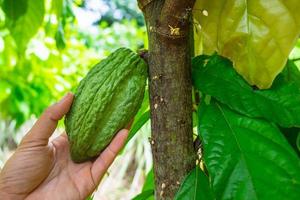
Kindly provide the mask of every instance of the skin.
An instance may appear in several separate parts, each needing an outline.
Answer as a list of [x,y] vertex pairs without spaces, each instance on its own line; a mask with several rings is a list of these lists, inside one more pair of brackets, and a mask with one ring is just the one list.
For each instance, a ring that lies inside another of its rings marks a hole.
[[6,163],[0,174],[0,195],[1,199],[12,200],[24,199],[29,200],[41,199],[48,200],[82,200],[89,196],[96,188],[109,167],[123,146],[128,135],[128,129],[123,129],[118,133],[110,144],[95,161],[91,161],[77,164],[71,160],[69,152],[69,145],[67,135],[64,133],[49,143],[49,138],[57,127],[57,123],[69,110],[73,100],[73,94],[69,93],[57,103],[49,107],[41,116],[29,132],[24,137],[16,151]]

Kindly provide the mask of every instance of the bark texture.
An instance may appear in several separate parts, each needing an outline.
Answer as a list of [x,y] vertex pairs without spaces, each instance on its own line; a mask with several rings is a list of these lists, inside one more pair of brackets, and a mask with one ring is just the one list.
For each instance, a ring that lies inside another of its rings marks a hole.
[[191,170],[195,167],[195,154],[193,146],[192,125],[192,97],[191,74],[191,48],[190,35],[191,31],[190,20],[191,13],[195,0],[139,0],[139,6],[144,13],[149,39],[149,56],[148,60],[149,66],[149,81],[150,93],[151,123],[152,135],[151,140],[154,163],[155,185],[155,195],[157,200],[166,199],[173,199],[179,187],[181,182],[187,174]]

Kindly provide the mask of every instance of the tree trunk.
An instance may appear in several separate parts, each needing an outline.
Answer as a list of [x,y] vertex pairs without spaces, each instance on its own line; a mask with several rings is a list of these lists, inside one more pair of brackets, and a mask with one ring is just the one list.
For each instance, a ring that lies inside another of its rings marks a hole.
[[155,184],[155,195],[157,200],[164,199],[173,199],[179,187],[181,182],[187,174],[191,170],[195,167],[195,153],[193,147],[192,120],[192,97],[191,74],[191,44],[189,36],[191,32],[190,19],[192,9],[194,4],[194,0],[139,0],[139,5],[144,14],[147,27],[149,42],[149,80],[152,136],[151,141],[154,164]]

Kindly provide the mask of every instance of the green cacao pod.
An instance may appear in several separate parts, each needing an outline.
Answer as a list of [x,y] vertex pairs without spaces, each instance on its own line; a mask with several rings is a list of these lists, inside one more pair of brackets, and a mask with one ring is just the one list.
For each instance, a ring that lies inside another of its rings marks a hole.
[[118,131],[126,126],[138,111],[143,99],[147,76],[147,66],[144,60],[138,55],[129,49],[125,48],[120,48],[92,68],[86,76],[80,83],[75,94],[75,98],[70,110],[65,119],[65,124],[70,144],[70,149],[71,157],[74,162],[83,162],[94,158],[99,155],[110,142]]

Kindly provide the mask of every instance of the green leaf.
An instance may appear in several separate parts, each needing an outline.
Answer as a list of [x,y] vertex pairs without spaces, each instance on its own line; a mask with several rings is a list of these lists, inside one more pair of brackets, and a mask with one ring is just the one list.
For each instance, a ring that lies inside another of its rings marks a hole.
[[143,100],[142,104],[137,115],[137,117],[138,117],[144,113],[145,111],[149,110],[149,94],[148,87],[146,87]]
[[55,13],[57,20],[58,22],[60,18],[61,17],[64,5],[64,0],[52,0],[51,5],[51,11]]
[[203,140],[204,146],[204,160],[211,178],[216,197],[216,199],[236,199],[251,200],[255,199],[266,200],[280,200],[284,199],[293,200],[300,200],[300,161],[295,153],[276,126],[263,120],[250,118],[236,113],[225,106],[212,100],[209,105],[202,104],[199,109],[199,132]]
[[294,128],[280,128],[281,133],[282,132],[289,143],[293,148],[298,155],[300,159],[300,152],[297,145],[297,138],[299,137],[300,129],[298,128],[292,127]]
[[260,118],[264,118],[270,121],[275,122],[284,127],[300,126],[300,88],[292,81],[286,81],[283,75],[278,76],[271,88],[266,90],[256,90],[249,86],[245,80],[233,69],[232,64],[229,60],[214,54],[208,60],[208,56],[199,56],[193,59],[193,74],[192,72],[194,86],[202,92],[214,97],[234,110],[250,117]]
[[133,200],[151,200],[148,198],[153,197],[154,193],[154,190],[148,190],[146,191],[145,191],[141,193],[132,199]]
[[1,80],[0,83],[0,105],[1,103],[1,102],[5,100],[7,98],[8,98],[11,92],[11,85],[5,81]]
[[135,119],[133,124],[129,132],[128,138],[126,144],[131,140],[140,129],[150,118],[150,112],[149,110],[147,111],[140,116],[140,117]]
[[143,187],[142,192],[135,197],[134,196],[133,200],[154,200],[154,178],[153,167],[148,173],[145,181]]
[[146,179],[144,183],[142,191],[153,190],[154,190],[154,176],[153,167],[148,173],[146,177]]
[[10,19],[15,21],[19,18],[26,13],[27,7],[27,0],[4,0],[2,6],[2,8],[7,18],[11,18]]
[[296,140],[297,146],[297,147],[300,153],[300,133],[298,133],[297,142]]
[[75,18],[75,15],[72,8],[73,0],[63,0],[63,7],[61,11],[61,16],[62,14],[61,18],[63,26],[64,26],[68,23],[70,23],[74,22]]
[[213,192],[210,187],[208,178],[204,173],[199,167],[197,167],[191,171],[184,180],[180,188],[175,197],[175,200],[213,200],[215,199],[213,193]]
[[285,79],[288,81],[296,82],[295,83],[300,89],[300,72],[298,68],[295,63],[291,60],[288,60],[286,66],[283,71],[282,74],[283,74]]
[[[6,24],[18,47],[18,51],[22,53],[23,52],[25,51],[27,44],[30,40],[37,32],[42,23],[44,18],[45,10],[44,0],[38,0],[40,1],[32,0],[27,0],[27,8],[26,13],[16,19],[17,18],[6,18]],[[11,5],[13,9],[17,10],[18,4],[19,3],[15,3]]]
[[55,33],[56,46],[58,50],[62,50],[65,49],[66,45],[65,37],[64,34],[64,30],[62,25],[61,22],[58,26],[58,28],[56,34]]
[[127,139],[126,144],[130,141],[145,123],[150,119],[149,102],[149,93],[147,89],[146,88],[143,101],[141,106],[136,116],[135,115],[134,121],[129,132],[129,135]]
[[204,49],[204,54],[210,54],[216,51],[220,54],[231,59],[237,72],[243,76],[250,85],[255,85],[262,89],[269,88],[277,75],[281,72],[284,67],[289,54],[296,43],[300,33],[300,4],[298,0],[274,0],[270,1],[262,0],[246,0],[242,1],[232,0],[197,0],[194,10],[193,16],[201,29],[195,37],[200,37],[203,44],[195,48]]
[[94,199],[94,195],[92,195],[88,197],[87,196],[86,200],[93,200]]

